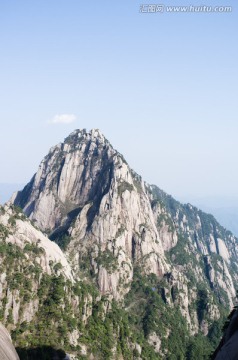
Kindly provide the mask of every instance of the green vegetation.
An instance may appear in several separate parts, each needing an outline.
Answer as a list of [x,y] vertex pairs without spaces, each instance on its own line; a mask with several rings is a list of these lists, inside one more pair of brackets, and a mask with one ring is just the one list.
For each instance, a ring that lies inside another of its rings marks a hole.
[[132,185],[125,181],[123,181],[123,182],[119,184],[118,189],[118,195],[121,196],[123,192],[125,192],[127,190],[130,192],[134,190],[134,189],[133,185]]
[[36,255],[40,255],[45,253],[45,251],[42,247],[38,247],[38,245],[33,243],[27,243],[24,248],[24,253],[29,253],[29,252],[34,254]]
[[[182,315],[179,308],[175,306],[168,309],[168,306],[161,295],[161,290],[164,286],[164,282],[159,282],[154,275],[142,277],[139,268],[135,274],[135,279],[132,284],[132,287],[126,298],[126,305],[129,309],[129,321],[133,329],[134,334],[138,333],[143,334],[141,341],[143,350],[142,355],[142,359],[153,359],[153,355],[148,355],[148,349],[144,349],[145,340],[151,333],[155,332],[161,340],[161,351],[166,354],[165,359],[171,360],[182,359],[192,359],[196,360],[205,359],[209,359],[209,356],[219,340],[219,336],[221,332],[221,325],[222,321],[213,324],[208,337],[206,337],[200,333],[194,337],[190,335],[186,321]],[[201,316],[206,304],[205,305],[207,293],[201,291],[198,300],[198,307]]]
[[[135,347],[136,342],[141,350],[140,356],[142,360],[153,360],[160,359],[153,346],[149,344],[151,334],[156,334],[161,342],[160,351],[165,354],[165,360],[186,359],[194,359],[198,360],[207,359],[216,344],[221,332],[221,321],[214,322],[210,329],[207,339],[200,333],[194,338],[190,335],[187,323],[176,304],[176,287],[171,290],[171,298],[175,302],[175,306],[168,305],[164,295],[164,289],[169,289],[166,279],[159,280],[154,274],[143,276],[141,268],[135,268],[131,289],[125,298],[125,307],[115,301],[110,302],[106,296],[100,297],[97,289],[93,282],[81,281],[73,284],[61,275],[62,266],[58,263],[51,263],[52,275],[44,273],[34,260],[43,252],[39,246],[27,243],[23,251],[17,246],[2,241],[0,248],[2,263],[7,273],[7,286],[12,292],[19,291],[20,315],[20,320],[12,332],[12,337],[22,360],[34,359],[34,355],[41,359],[51,359],[56,352],[63,355],[62,349],[67,352],[78,354],[79,358],[84,359],[80,354],[80,346],[69,342],[70,334],[74,331],[80,335],[80,344],[87,347],[88,353],[92,353],[100,360],[109,360],[122,355],[125,359],[132,360],[137,359],[139,354]],[[206,307],[209,300],[206,287],[200,287],[198,291],[198,298],[194,305],[200,321],[206,318]],[[107,250],[98,254],[97,263],[109,271],[113,271],[118,262],[112,252]],[[32,306],[33,299],[39,299],[38,311],[29,323],[21,319],[22,315],[27,307]],[[14,324],[13,311],[8,311],[7,317],[4,316],[7,303],[6,296],[2,301],[0,309],[1,320],[6,324]],[[172,254],[178,256],[179,245]],[[30,256],[30,261],[26,255]]]
[[[152,333],[156,333],[161,342],[161,351],[166,353],[166,360],[179,359],[206,359],[212,348],[218,327],[214,326],[210,333],[211,341],[200,334],[193,339],[190,335],[185,320],[176,306],[168,308],[161,291],[166,287],[166,280],[159,281],[155,275],[141,276],[142,269],[136,268],[131,289],[125,299],[125,308],[115,301],[110,302],[107,297],[100,297],[97,288],[93,283],[80,281],[74,284],[60,275],[61,264],[57,263],[51,265],[52,275],[43,274],[41,269],[34,260],[41,252],[40,246],[27,243],[23,251],[15,245],[7,244],[2,240],[0,250],[3,265],[7,272],[7,283],[12,292],[19,291],[20,319],[12,332],[12,338],[22,360],[34,359],[37,355],[37,359],[52,359],[53,354],[64,355],[62,350],[79,355],[79,359],[84,359],[80,354],[80,345],[69,342],[70,334],[74,331],[80,335],[80,344],[86,345],[88,352],[94,354],[100,360],[109,360],[122,355],[125,359],[132,360],[137,359],[139,354],[135,347],[136,342],[140,347],[142,360],[156,360],[161,358],[148,341]],[[110,251],[99,252],[98,263],[108,269],[113,270],[115,258]],[[20,318],[27,307],[32,306],[34,299],[39,299],[38,309],[31,321],[27,322]],[[7,317],[4,316],[7,302],[6,296],[1,302],[0,313],[2,321],[6,324],[14,324],[13,310],[8,311]],[[199,306],[202,316],[206,301],[206,293],[200,291]],[[30,255],[31,261],[25,254]]]
[[[97,275],[93,272],[90,248],[79,254],[80,274],[81,281],[73,283],[64,277],[61,263],[50,262],[50,274],[44,273],[41,268],[39,258],[45,256],[45,250],[40,247],[40,243],[25,243],[23,249],[6,241],[9,231],[23,215],[20,210],[15,210],[9,220],[9,226],[0,225],[0,272],[7,274],[0,304],[0,320],[11,329],[12,337],[21,359],[51,359],[57,354],[59,358],[64,357],[64,351],[77,355],[79,359],[87,358],[80,354],[81,346],[86,346],[88,354],[93,353],[98,360],[107,360],[121,358],[133,360],[139,357],[143,360],[157,360],[161,358],[154,346],[159,346],[164,360],[198,360],[207,359],[219,340],[227,301],[227,294],[218,287],[212,291],[206,271],[208,265],[206,256],[194,252],[195,245],[185,231],[179,231],[177,245],[166,254],[168,261],[181,270],[189,288],[195,289],[197,296],[189,302],[189,313],[197,315],[200,326],[206,320],[210,329],[206,338],[201,332],[193,337],[181,312],[183,305],[181,301],[183,291],[169,273],[159,280],[155,274],[143,275],[143,268],[134,267],[133,281],[123,304],[115,301],[105,295],[100,295],[96,285]],[[111,275],[118,267],[118,260],[113,251],[99,249],[95,262]],[[172,214],[181,211],[180,217],[185,215],[190,224],[198,212],[189,215],[189,206],[182,207],[170,197],[161,200],[156,200],[152,206],[159,202],[163,209],[170,208]],[[215,226],[216,230],[211,226],[212,218],[201,215],[202,227],[196,236],[208,236],[212,227],[216,237],[223,231]],[[172,217],[164,212],[158,218],[158,228],[164,221],[168,226],[170,231],[175,231],[175,224]],[[222,315],[220,319],[212,322],[208,313],[208,303],[213,303],[219,310]],[[219,255],[212,255],[208,258],[215,271],[221,271],[222,259]],[[70,238],[65,230],[55,239],[65,250]],[[10,293],[14,299],[15,303],[19,304],[19,316],[17,320],[12,306],[8,304]],[[120,196],[125,190],[132,191],[135,187],[124,181],[117,189]],[[26,321],[24,315],[27,309],[34,314],[30,321]],[[122,236],[125,229],[122,225],[116,233],[115,238]],[[149,225],[141,224],[141,229]],[[199,278],[196,268],[200,268]],[[112,239],[113,245],[116,240]]]
[[25,214],[23,213],[21,208],[17,206],[11,205],[11,209],[13,212],[13,214],[9,217],[8,222],[10,226],[14,227],[16,224],[16,220],[20,219],[21,220],[25,220],[26,218]]
[[9,235],[9,231],[8,231],[7,227],[2,224],[0,224],[0,238],[1,240],[5,240],[8,236]]
[[157,221],[157,226],[160,227],[164,224],[163,223],[168,226],[168,230],[169,232],[173,232],[175,231],[175,227],[172,218],[171,220],[171,216],[170,218],[167,213],[162,213],[158,216]]
[[117,269],[118,265],[118,263],[117,259],[113,253],[108,249],[104,250],[106,251],[101,251],[100,249],[98,257],[95,259],[98,265],[101,266],[106,269],[109,273],[113,273]]
[[63,234],[59,234],[61,235],[55,239],[54,240],[57,244],[58,245],[60,246],[62,250],[66,250],[68,245],[70,241],[70,236],[64,233]]

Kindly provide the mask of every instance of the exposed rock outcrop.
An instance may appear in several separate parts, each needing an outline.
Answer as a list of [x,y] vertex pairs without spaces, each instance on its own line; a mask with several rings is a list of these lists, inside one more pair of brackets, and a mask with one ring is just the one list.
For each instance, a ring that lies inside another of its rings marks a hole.
[[10,335],[6,329],[1,323],[0,325],[0,359],[3,360],[19,360],[19,358],[13,345],[11,339]]
[[48,239],[41,231],[32,225],[30,221],[25,218],[22,213],[18,213],[14,210],[10,204],[6,204],[4,208],[1,208],[0,215],[0,222],[5,229],[7,233],[4,239],[7,243],[13,244],[23,250],[27,253],[27,249],[35,248],[39,248],[38,255],[36,261],[45,273],[52,274],[52,266],[49,265],[52,263],[61,263],[61,271],[67,279],[73,280],[72,270],[65,256],[59,246],[53,242]]
[[[61,274],[67,280],[74,282],[72,270],[65,256],[59,246],[48,239],[40,230],[36,229],[24,215],[17,209],[8,204],[0,208],[0,263],[1,267],[0,284],[0,308],[2,312],[2,319],[7,322],[10,318],[13,325],[17,324],[24,321],[29,322],[33,320],[39,308],[39,298],[36,296],[38,292],[42,274],[46,274],[50,276]],[[30,292],[26,295],[23,291],[24,287]],[[35,296],[30,296],[30,293],[35,294]]]

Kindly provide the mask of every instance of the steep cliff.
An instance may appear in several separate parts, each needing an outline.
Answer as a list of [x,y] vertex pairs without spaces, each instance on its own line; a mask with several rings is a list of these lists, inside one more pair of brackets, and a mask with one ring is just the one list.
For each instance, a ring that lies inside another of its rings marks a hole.
[[[37,172],[23,190],[14,195],[11,202],[22,208],[28,218],[64,251],[62,260],[56,260],[62,263],[61,275],[72,283],[79,281],[79,290],[85,281],[90,288],[87,299],[83,301],[87,315],[85,319],[80,315],[81,322],[86,327],[82,332],[77,325],[73,336],[75,347],[81,346],[81,355],[95,356],[95,351],[84,338],[87,332],[88,339],[92,339],[92,329],[99,326],[95,318],[96,314],[101,320],[100,326],[117,340],[115,349],[107,342],[108,358],[133,358],[149,359],[160,358],[173,359],[174,352],[179,357],[192,359],[195,351],[195,359],[205,358],[215,343],[214,335],[219,333],[223,319],[232,306],[235,295],[234,285],[237,280],[237,239],[219,225],[213,217],[204,213],[190,205],[182,205],[157,187],[148,185],[130,168],[121,154],[117,152],[98,130],[76,130],[65,139],[64,143],[54,146],[41,163]],[[39,260],[44,263],[44,271],[49,273],[51,267],[46,265],[48,260]],[[97,336],[94,340],[100,347],[100,340]],[[195,340],[191,339],[191,334],[196,334]],[[72,289],[66,292],[69,298]],[[115,318],[120,325],[118,331]],[[98,291],[97,296],[91,295]]]
[[[202,321],[202,330],[206,335],[209,330],[209,318],[219,318],[219,312],[217,307],[211,305],[210,300],[214,295],[224,307],[232,308],[233,303],[236,295],[235,286],[237,282],[238,257],[237,248],[237,240],[233,234],[220,226],[213,216],[205,213],[190,204],[183,205],[165,193],[157,187],[153,185],[148,187],[151,197],[151,203],[157,224],[158,229],[169,260],[173,266],[173,269],[181,270],[186,281],[183,281],[188,300],[184,313],[196,332],[195,319],[191,319],[191,308],[201,295],[206,303],[208,318]],[[186,306],[183,302],[180,298],[182,308]],[[199,314],[198,319],[202,317]],[[197,291],[197,295],[193,294]]]
[[[53,311],[53,306],[58,306],[58,316],[64,311],[59,299],[63,292],[75,285],[71,268],[65,256],[57,245],[44,236],[40,230],[36,229],[19,209],[7,204],[5,207],[0,207],[0,317],[2,323],[6,325],[7,329],[12,332],[12,337],[15,344],[19,348],[28,346],[39,345],[44,337],[44,345],[54,345],[58,342],[53,338],[57,336],[57,328],[65,319],[61,319],[56,327],[55,325],[56,317],[51,317],[49,311]],[[44,334],[38,333],[35,339],[36,333],[43,324],[45,325]],[[49,323],[47,328],[46,323],[51,319],[54,323]],[[51,338],[47,340],[47,334],[51,334]],[[55,335],[51,329],[54,328]]]
[[97,277],[100,291],[104,294],[109,293],[113,294],[114,298],[119,299],[127,292],[125,285],[131,282],[133,274],[133,263],[142,263],[146,273],[152,272],[161,277],[169,268],[165,259],[163,247],[159,237],[149,199],[143,182],[129,167],[123,158],[110,144],[98,130],[93,130],[88,133],[84,130],[72,133],[64,142],[51,149],[40,165],[38,172],[22,192],[17,194],[14,203],[22,207],[26,215],[42,230],[47,232],[51,239],[55,240],[60,244],[64,241],[70,239],[67,249],[76,272],[82,268],[85,259],[94,273]]

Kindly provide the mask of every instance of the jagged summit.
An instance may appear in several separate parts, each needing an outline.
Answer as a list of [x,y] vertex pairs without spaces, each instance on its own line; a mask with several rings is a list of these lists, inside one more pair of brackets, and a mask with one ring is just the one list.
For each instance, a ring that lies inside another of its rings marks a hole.
[[[99,130],[93,129],[88,132],[84,129],[74,131],[61,143],[51,148],[49,152],[44,158],[39,167],[37,172],[23,190],[16,195],[12,200],[15,204],[23,208],[25,213],[45,231],[50,231],[59,226],[65,216],[72,211],[90,201],[95,201],[95,197],[102,195],[105,190],[109,185],[113,169],[123,160],[121,156],[109,143]],[[35,216],[36,212],[39,215]]]
[[65,141],[54,146],[50,149],[49,153],[54,152],[55,148],[61,149],[63,148],[66,152],[68,148],[64,148],[65,143],[71,146],[71,152],[73,147],[75,149],[80,148],[80,144],[83,142],[93,142],[97,144],[97,145],[101,144],[102,145],[109,145],[112,147],[110,143],[102,133],[99,129],[92,129],[88,131],[84,128],[85,129],[77,129],[75,130],[67,136],[64,140]]
[[97,140],[96,139],[103,142],[108,142],[104,135],[102,133],[99,129],[94,129],[94,128],[88,131],[84,128],[85,129],[77,129],[72,132],[65,140],[66,141],[73,138],[77,141],[77,136],[78,138],[78,139],[82,137],[85,139],[89,140],[89,139],[93,140]]

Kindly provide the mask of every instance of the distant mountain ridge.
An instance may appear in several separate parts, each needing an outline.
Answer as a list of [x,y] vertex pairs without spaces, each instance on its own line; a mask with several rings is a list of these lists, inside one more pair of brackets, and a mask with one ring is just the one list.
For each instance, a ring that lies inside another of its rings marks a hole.
[[230,230],[237,238],[238,236],[238,206],[236,207],[228,207],[230,208],[225,207],[216,209],[212,209],[210,210],[221,224],[226,228]]
[[238,235],[238,206],[225,206],[225,205],[218,207],[211,207],[201,204],[200,207],[201,208],[205,211],[213,214],[222,226],[229,230],[237,237]]
[[[65,296],[60,289],[59,299],[64,298],[68,309],[65,314],[70,320],[60,323],[56,313],[52,313],[52,323],[59,324],[51,340],[52,347],[63,328],[62,347],[73,355],[88,359],[197,359],[206,359],[219,340],[223,320],[234,303],[238,264],[238,242],[234,235],[220,226],[213,216],[206,214],[189,204],[183,205],[154,185],[148,185],[129,166],[121,154],[116,151],[100,131],[95,129],[88,132],[84,129],[75,131],[66,138],[64,142],[53,147],[42,161],[37,172],[26,186],[12,198],[12,203],[23,210],[34,226],[46,234],[63,249],[62,261],[50,268],[55,279],[61,276],[60,284],[67,284]],[[15,233],[14,238],[21,242],[18,221],[13,227],[10,214],[3,225],[8,228],[4,230],[5,241],[9,242],[9,231]],[[23,342],[24,330],[21,324],[21,315],[13,324],[18,329],[14,336],[15,343]],[[37,341],[33,332],[31,337],[27,337],[26,347]],[[33,311],[37,324],[40,320],[38,307]],[[5,325],[9,324],[7,312],[4,316]],[[43,254],[35,249],[40,262]],[[46,293],[41,300],[48,306]],[[34,281],[36,289],[43,280]],[[66,264],[71,278],[63,270]],[[12,305],[15,314],[20,310]],[[31,239],[33,230],[26,234]],[[45,324],[46,318],[42,315]]]
[[[228,230],[229,230],[236,236],[238,236],[238,199],[236,196],[230,197],[232,196],[219,196],[195,197],[191,196],[190,202],[207,213],[213,214],[220,224]],[[182,198],[182,202],[187,202],[189,197]]]

